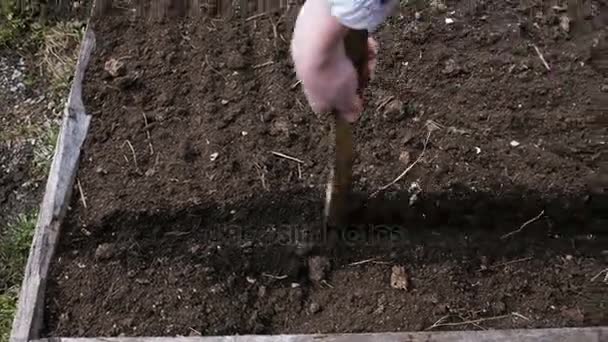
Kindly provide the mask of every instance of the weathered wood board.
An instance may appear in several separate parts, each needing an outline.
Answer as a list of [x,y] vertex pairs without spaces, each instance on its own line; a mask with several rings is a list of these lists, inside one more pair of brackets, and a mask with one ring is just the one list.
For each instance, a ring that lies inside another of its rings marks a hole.
[[346,334],[310,335],[278,335],[270,336],[252,335],[208,337],[173,337],[109,338],[54,338],[38,340],[34,342],[369,342],[373,341],[394,342],[604,342],[608,341],[608,328],[560,328],[554,329],[504,330],[470,331],[427,332],[403,333]]
[[63,120],[43,198],[23,280],[16,313],[13,323],[10,341],[17,342],[23,342],[38,336],[43,321],[44,295],[49,267],[55,251],[61,226],[69,204],[80,157],[80,150],[86,136],[91,118],[85,111],[82,99],[82,84],[86,68],[95,45],[95,36],[88,26],[81,45],[80,52],[72,85],[63,115]]
[[[43,314],[46,285],[50,264],[53,257],[60,234],[60,230],[69,204],[79,163],[80,152],[86,137],[91,119],[87,113],[82,98],[82,84],[89,61],[96,44],[95,34],[88,24],[83,40],[73,82],[64,113],[63,121],[43,199],[25,272],[16,314],[10,338],[10,342],[202,342],[365,342],[369,341],[456,342],[483,341],[488,342],[527,341],[552,342],[608,342],[608,327],[477,331],[418,332],[392,333],[306,335],[258,335],[195,337],[128,337],[109,338],[102,337],[84,338],[61,337],[40,339],[40,333],[44,320]],[[104,12],[101,5],[108,0],[96,0],[91,13]]]

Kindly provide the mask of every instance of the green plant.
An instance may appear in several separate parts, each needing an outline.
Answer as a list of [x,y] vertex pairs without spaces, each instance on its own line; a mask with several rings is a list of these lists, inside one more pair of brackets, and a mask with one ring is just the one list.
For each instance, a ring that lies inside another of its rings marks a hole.
[[25,265],[28,257],[28,253],[31,243],[37,220],[37,212],[19,215],[17,220],[3,230],[3,234],[0,238],[0,290],[7,291],[16,286],[20,285]]
[[16,289],[12,289],[12,290],[0,293],[0,342],[6,342],[9,340],[11,327],[12,327],[12,321],[15,314],[17,302],[17,293]]
[[27,24],[25,19],[16,15],[12,12],[8,12],[2,16],[1,20],[0,29],[0,48],[11,48],[15,46],[19,41],[22,36],[27,30]]
[[18,295],[18,290],[21,283],[31,244],[37,220],[37,212],[33,212],[28,214],[19,216],[16,221],[9,225],[4,229],[0,229],[4,233],[0,237],[0,342],[8,341],[13,319],[15,313]]

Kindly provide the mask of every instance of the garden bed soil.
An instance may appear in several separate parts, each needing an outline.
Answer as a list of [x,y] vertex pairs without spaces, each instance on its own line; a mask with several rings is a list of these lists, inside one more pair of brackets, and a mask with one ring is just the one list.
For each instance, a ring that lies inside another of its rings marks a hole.
[[[605,4],[590,0],[593,12],[583,21],[572,22],[566,33],[561,11],[548,2],[449,2],[445,13],[420,8],[420,21],[409,7],[385,25],[376,36],[380,44],[379,69],[366,94],[366,112],[354,128],[357,155],[354,170],[356,197],[352,202],[351,228],[342,236],[347,243],[330,257],[332,266],[319,282],[311,281],[293,249],[295,242],[320,228],[329,153],[328,119],[311,114],[295,78],[288,50],[293,18],[275,16],[240,22],[201,18],[156,22],[140,20],[123,8],[92,22],[98,41],[84,84],[84,102],[93,119],[82,157],[74,194],[46,293],[46,336],[137,336],[422,331],[437,322],[454,324],[433,329],[530,328],[608,325],[608,285],[600,272],[608,267],[605,184],[600,179],[607,129],[596,121],[606,75],[598,56],[605,41]],[[111,57],[125,62],[124,74],[111,78],[103,68]],[[394,179],[420,156],[420,160],[402,180],[375,196],[369,195]],[[390,287],[394,265],[403,267],[407,281],[399,288]],[[273,151],[297,158],[300,162],[277,155]]]

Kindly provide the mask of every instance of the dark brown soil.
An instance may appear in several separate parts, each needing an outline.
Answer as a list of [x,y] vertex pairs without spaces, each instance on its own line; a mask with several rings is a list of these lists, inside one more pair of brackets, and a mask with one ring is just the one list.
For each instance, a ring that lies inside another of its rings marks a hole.
[[[357,158],[354,172],[358,198],[352,202],[351,228],[342,235],[347,243],[332,256],[332,268],[321,283],[308,282],[292,246],[320,227],[328,160],[327,120],[312,115],[295,80],[288,49],[293,20],[273,18],[277,31],[266,17],[240,24],[207,19],[184,22],[144,22],[117,11],[95,24],[98,46],[86,78],[85,102],[93,118],[78,177],[87,203],[84,207],[77,189],[54,266],[47,296],[47,336],[80,336],[370,332],[426,329],[442,318],[444,323],[498,317],[490,320],[435,329],[521,328],[608,325],[608,285],[598,273],[608,267],[606,195],[600,172],[605,154],[606,128],[596,121],[606,79],[599,56],[606,34],[598,1],[590,1],[594,11],[585,21],[572,23],[568,34],[559,26],[561,13],[546,2],[495,2],[494,6],[449,1],[447,14],[421,10],[421,21],[414,21],[414,9],[407,8],[376,35],[381,45],[378,75],[369,87],[367,111],[355,128]],[[409,278],[407,290],[391,288],[391,267],[403,265]],[[105,74],[104,63],[111,58],[123,58],[127,74],[115,79]],[[397,176],[424,152],[423,157],[401,181],[372,199],[370,194]],[[302,164],[274,155],[272,150],[301,159]],[[532,45],[536,45],[550,66],[548,73]],[[446,15],[456,20],[447,26]]]

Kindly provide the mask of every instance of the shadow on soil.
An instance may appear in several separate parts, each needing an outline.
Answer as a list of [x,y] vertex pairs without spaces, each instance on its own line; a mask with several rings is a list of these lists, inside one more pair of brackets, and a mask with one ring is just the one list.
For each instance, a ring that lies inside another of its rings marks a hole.
[[[411,193],[394,193],[370,199],[359,194],[351,211],[349,227],[340,232],[340,245],[330,253],[335,267],[367,258],[377,258],[385,261],[406,260],[409,264],[437,262],[454,258],[473,260],[471,267],[479,267],[475,262],[487,258],[489,262],[526,257],[541,257],[549,252],[566,255],[599,256],[606,253],[608,242],[608,199],[606,194],[575,196],[556,195],[548,199],[529,193],[508,193],[497,197],[490,194],[461,191],[448,194],[420,194],[411,206]],[[323,199],[303,190],[286,193],[264,194],[245,202],[228,205],[208,204],[176,211],[149,213],[118,212],[105,219],[99,226],[91,229],[93,235],[82,239],[71,237],[70,248],[93,252],[100,243],[112,243],[120,246],[120,259],[148,263],[155,258],[184,259],[196,263],[198,258],[217,265],[217,269],[228,274],[258,274],[269,270],[291,276],[284,281],[304,281],[306,269],[303,260],[296,251],[296,244],[313,241],[319,244]],[[195,254],[189,245],[199,249]]]

